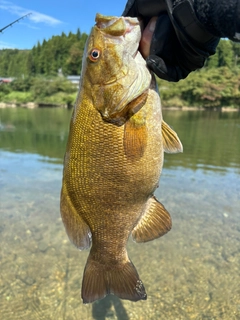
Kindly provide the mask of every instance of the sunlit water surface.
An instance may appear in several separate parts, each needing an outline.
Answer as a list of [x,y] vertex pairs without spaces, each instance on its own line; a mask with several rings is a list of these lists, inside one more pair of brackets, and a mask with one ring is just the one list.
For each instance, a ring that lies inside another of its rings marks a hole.
[[156,195],[171,213],[173,224],[172,230],[162,238],[145,244],[136,244],[130,238],[128,249],[130,257],[137,269],[148,293],[148,300],[134,303],[111,296],[90,305],[83,305],[80,296],[82,275],[88,251],[79,252],[68,240],[59,214],[59,196],[61,185],[62,163],[66,142],[71,111],[60,109],[1,109],[0,114],[0,301],[0,319],[6,320],[11,319],[99,319],[141,320],[152,319],[168,320],[207,319],[240,319],[240,167],[240,113],[195,112],[165,111],[164,118],[178,133],[184,146],[184,154],[166,155],[164,168]]

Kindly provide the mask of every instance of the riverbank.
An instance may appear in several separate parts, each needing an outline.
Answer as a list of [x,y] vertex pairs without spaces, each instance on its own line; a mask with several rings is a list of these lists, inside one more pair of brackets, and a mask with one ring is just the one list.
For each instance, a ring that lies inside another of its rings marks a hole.
[[73,105],[65,104],[67,103],[59,104],[41,103],[30,102],[26,103],[6,103],[0,102],[0,109],[7,108],[18,108],[18,107],[31,109],[47,107],[54,108],[58,107],[65,108],[69,108],[73,107]]
[[[157,79],[163,109],[172,110],[201,110],[238,111],[240,107],[240,73],[232,71],[227,68],[218,68],[213,70],[202,70],[194,72],[182,81],[176,82],[168,82]],[[57,107],[70,108],[74,105],[77,96],[78,88],[66,78],[62,77],[49,78],[39,77],[23,78],[16,79],[10,83],[0,85],[0,108],[13,107],[37,108],[42,107]]]
[[[25,108],[29,109],[44,108],[64,108],[69,109],[73,108],[73,105],[64,103],[62,104],[39,103],[32,102],[24,103],[6,103],[0,102],[0,109],[7,108]],[[165,110],[189,111],[200,111],[209,110],[213,111],[230,112],[240,112],[240,107],[236,108],[231,107],[211,108],[207,107],[207,108],[197,106],[195,107],[190,107],[186,106],[180,107],[164,107],[163,105],[162,109]]]

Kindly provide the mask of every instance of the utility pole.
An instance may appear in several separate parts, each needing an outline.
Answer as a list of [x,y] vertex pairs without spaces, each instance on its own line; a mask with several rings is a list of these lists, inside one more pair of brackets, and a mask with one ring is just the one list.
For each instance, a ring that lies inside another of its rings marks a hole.
[[1,29],[0,28],[0,33],[4,32],[3,31],[17,22],[18,22],[28,16],[32,14],[33,13],[29,13],[25,15],[14,21]]

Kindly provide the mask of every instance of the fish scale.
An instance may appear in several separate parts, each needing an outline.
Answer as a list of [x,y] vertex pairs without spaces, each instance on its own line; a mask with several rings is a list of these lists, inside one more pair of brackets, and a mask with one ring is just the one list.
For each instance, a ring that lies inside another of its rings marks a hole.
[[[134,266],[128,256],[126,247],[130,234],[136,242],[150,241],[161,236],[171,229],[171,218],[165,207],[152,196],[157,187],[163,163],[163,151],[178,152],[183,149],[175,132],[163,122],[159,95],[157,91],[154,77],[147,68],[144,60],[136,50],[140,39],[140,26],[136,18],[108,17],[97,15],[96,19],[97,23],[92,30],[85,48],[80,86],[71,123],[64,165],[61,199],[61,216],[70,240],[80,249],[91,248],[84,272],[82,287],[82,299],[85,304],[102,298],[109,294],[114,294],[121,298],[135,301],[147,298],[144,286]],[[105,85],[106,79],[116,79],[110,82]],[[118,78],[120,65],[123,70]],[[93,59],[90,52],[94,52]]]

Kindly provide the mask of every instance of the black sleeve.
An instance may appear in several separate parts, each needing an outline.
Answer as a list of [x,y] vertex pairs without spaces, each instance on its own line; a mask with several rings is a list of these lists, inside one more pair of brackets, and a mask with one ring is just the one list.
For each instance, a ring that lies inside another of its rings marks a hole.
[[[194,8],[197,16],[200,22],[205,26],[208,31],[218,37],[226,37],[234,41],[240,41],[240,0],[194,0]],[[174,3],[179,1],[180,0],[175,0]]]
[[234,41],[240,41],[240,0],[128,0],[123,15],[128,15],[137,17],[141,17],[144,28],[152,16],[158,16],[151,43],[150,53],[146,60],[148,67],[161,78],[170,81],[178,81],[184,78],[191,72],[202,67],[205,61],[209,56],[214,54],[220,38],[228,38]]
[[[221,38],[228,38],[234,41],[240,41],[240,0],[189,0],[192,4],[197,18],[200,22],[206,29],[209,32],[215,36]],[[128,0],[124,11],[123,15],[150,17],[159,15],[164,9],[165,11],[168,2],[168,7],[170,6],[174,7],[184,2],[184,0]]]

